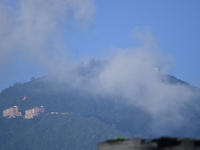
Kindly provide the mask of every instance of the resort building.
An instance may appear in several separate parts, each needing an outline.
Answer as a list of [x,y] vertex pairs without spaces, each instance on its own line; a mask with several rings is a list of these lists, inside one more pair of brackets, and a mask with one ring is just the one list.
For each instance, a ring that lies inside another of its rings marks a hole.
[[37,106],[31,109],[26,110],[25,113],[25,117],[26,119],[30,119],[34,117],[38,116],[44,113],[44,107],[42,106]]
[[18,106],[14,106],[12,107],[11,107],[3,111],[3,117],[9,117],[9,118],[17,116],[21,116],[21,112],[18,112]]

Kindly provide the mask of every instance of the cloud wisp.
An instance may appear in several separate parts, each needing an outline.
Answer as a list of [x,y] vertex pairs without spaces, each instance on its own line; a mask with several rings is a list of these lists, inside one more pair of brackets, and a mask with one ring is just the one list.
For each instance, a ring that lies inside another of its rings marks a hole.
[[33,0],[35,1],[30,0],[24,1],[25,0],[7,1],[4,0],[0,2],[0,27],[1,25],[0,34],[0,69],[5,71],[1,72],[2,76],[11,72],[15,69],[15,76],[18,74],[22,74],[23,70],[21,66],[26,63],[26,68],[31,68],[38,70],[42,70],[44,74],[55,70],[58,68],[62,68],[64,64],[68,64],[71,55],[69,51],[64,37],[69,35],[63,35],[63,30],[68,30],[71,22],[82,28],[88,27],[90,23],[93,18],[95,11],[95,7],[92,0],[47,0]]

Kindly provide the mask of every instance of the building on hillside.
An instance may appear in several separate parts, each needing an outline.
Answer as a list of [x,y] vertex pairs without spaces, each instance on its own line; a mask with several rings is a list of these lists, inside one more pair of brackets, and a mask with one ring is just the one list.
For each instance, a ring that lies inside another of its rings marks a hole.
[[3,117],[7,117],[11,118],[12,117],[21,116],[21,112],[18,112],[18,106],[14,106],[12,107],[11,107],[3,111]]
[[25,117],[26,119],[30,119],[34,117],[38,116],[44,113],[44,107],[42,106],[37,106],[31,109],[26,110],[25,113]]
[[130,139],[121,139],[111,140],[104,142],[98,144],[98,150],[200,150],[200,140],[198,139],[180,138],[173,138],[163,137],[159,139],[142,139],[138,138]]

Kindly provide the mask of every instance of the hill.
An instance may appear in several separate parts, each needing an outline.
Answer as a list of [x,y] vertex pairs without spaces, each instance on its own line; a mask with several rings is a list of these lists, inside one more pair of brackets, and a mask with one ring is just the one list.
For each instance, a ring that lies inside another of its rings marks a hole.
[[[0,94],[0,110],[1,116],[4,109],[17,105],[23,116],[25,111],[33,107],[43,105],[45,109],[45,114],[41,116],[31,119],[24,119],[24,116],[9,119],[2,117],[0,118],[0,149],[47,149],[51,150],[58,149],[95,149],[98,142],[114,138],[116,136],[127,137],[127,138],[140,136],[144,137],[171,136],[188,137],[199,138],[200,120],[200,102],[199,89],[194,87],[189,84],[170,75],[159,74],[155,85],[162,85],[166,94],[163,93],[159,95],[160,89],[155,88],[157,93],[151,97],[152,92],[148,94],[149,90],[147,85],[141,84],[139,95],[133,92],[139,90],[134,88],[130,94],[129,89],[122,85],[125,92],[118,88],[113,92],[105,92],[99,83],[98,88],[92,88],[98,79],[107,62],[93,61],[85,63],[72,70],[65,80],[59,80],[59,78],[51,77],[32,78],[31,81],[24,83],[16,83],[12,86],[4,90]],[[126,97],[131,94],[134,94],[134,98]],[[161,101],[153,101],[157,99]],[[52,113],[57,112],[58,114]]]

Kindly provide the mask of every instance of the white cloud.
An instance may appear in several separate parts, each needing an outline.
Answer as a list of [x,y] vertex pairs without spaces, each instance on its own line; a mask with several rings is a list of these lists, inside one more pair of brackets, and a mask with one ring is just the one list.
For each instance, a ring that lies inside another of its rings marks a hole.
[[5,1],[0,2],[0,27],[1,25],[0,34],[0,66],[8,69],[20,59],[24,59],[26,63],[37,63],[39,68],[40,67],[51,69],[56,66],[59,65],[68,59],[69,51],[68,52],[66,41],[63,40],[62,30],[68,28],[68,23],[73,21],[77,24],[84,28],[93,18],[95,11],[95,7],[92,0],[33,0],[35,1],[29,0],[19,0],[14,3],[9,3]]
[[[187,113],[183,114],[182,112],[185,110],[186,105],[194,98],[195,94],[191,89],[181,84],[170,84],[163,81],[164,76],[167,75],[166,69],[162,72],[162,68],[169,68],[164,65],[172,62],[165,62],[168,60],[162,53],[155,39],[151,33],[148,29],[143,35],[140,34],[138,39],[140,40],[141,46],[124,50],[120,49],[108,60],[108,63],[105,67],[95,79],[87,81],[89,84],[84,86],[89,87],[90,91],[96,94],[109,95],[114,97],[118,97],[122,98],[124,102],[133,106],[137,107],[146,112],[151,116],[152,120],[150,128],[154,135],[158,134],[161,135],[168,135],[174,130],[176,130],[182,127],[187,123],[188,119]],[[161,71],[158,72],[154,69],[157,66],[161,66]],[[165,130],[161,129],[165,128]]]

